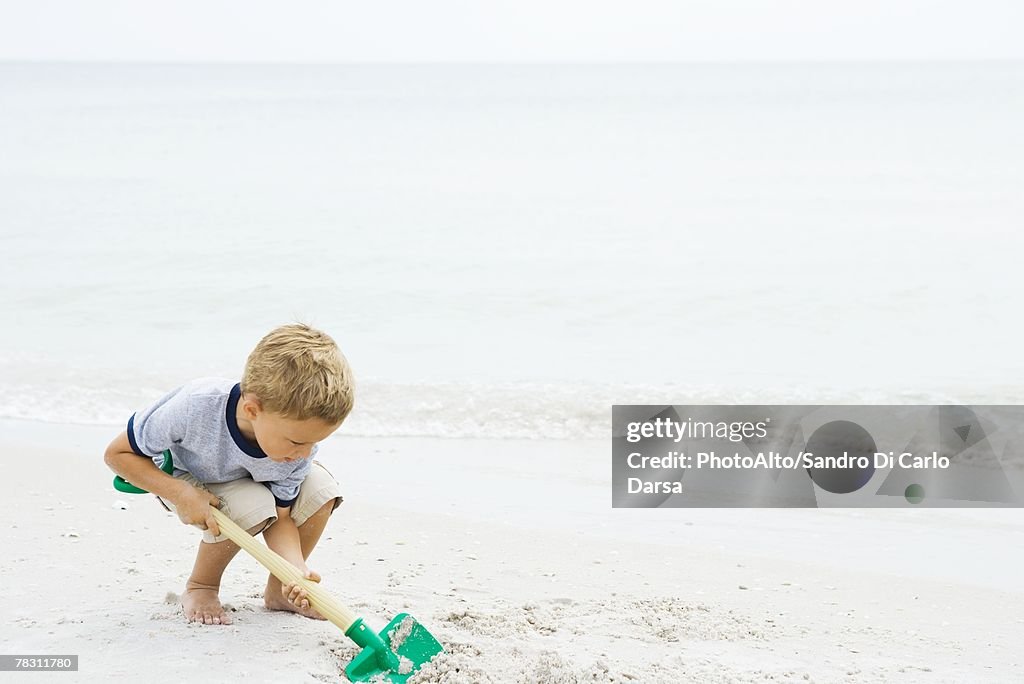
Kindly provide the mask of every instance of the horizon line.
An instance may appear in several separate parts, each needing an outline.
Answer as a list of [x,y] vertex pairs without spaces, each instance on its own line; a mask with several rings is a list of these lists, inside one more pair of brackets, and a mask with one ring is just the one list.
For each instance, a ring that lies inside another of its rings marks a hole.
[[955,57],[927,58],[923,57],[903,58],[872,57],[868,58],[781,58],[650,60],[455,60],[409,61],[391,60],[307,61],[233,60],[183,60],[179,61],[143,59],[121,60],[98,59],[78,60],[50,59],[12,59],[0,58],[0,65],[103,66],[355,66],[662,66],[685,65],[776,65],[799,64],[927,64],[1000,63],[1013,63],[1024,62],[1024,57]]

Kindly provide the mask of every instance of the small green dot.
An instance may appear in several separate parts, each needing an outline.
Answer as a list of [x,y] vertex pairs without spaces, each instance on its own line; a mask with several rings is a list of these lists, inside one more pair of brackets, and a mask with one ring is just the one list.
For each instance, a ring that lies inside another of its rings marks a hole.
[[905,497],[908,502],[912,504],[918,504],[922,502],[924,498],[924,488],[918,484],[912,484],[907,487],[905,491]]

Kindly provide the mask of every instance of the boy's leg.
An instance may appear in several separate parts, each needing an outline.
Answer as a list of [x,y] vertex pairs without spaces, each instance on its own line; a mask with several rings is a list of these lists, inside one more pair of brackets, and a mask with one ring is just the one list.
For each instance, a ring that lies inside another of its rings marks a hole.
[[[212,543],[201,540],[191,576],[187,580],[185,590],[181,597],[182,606],[187,619],[191,622],[199,622],[205,624],[231,624],[230,616],[225,612],[219,599],[219,589],[224,570],[240,549],[235,543],[229,540]],[[257,534],[265,528],[269,519],[247,530],[250,534]]]
[[[180,600],[186,617],[191,622],[207,624],[230,624],[231,620],[221,605],[218,595],[221,579],[226,567],[239,551],[239,547],[224,535],[215,538],[209,531],[204,531],[192,571]],[[273,496],[265,486],[248,478],[218,484],[203,484],[187,473],[179,473],[176,477],[215,494],[221,501],[220,510],[242,526],[252,535],[258,534],[277,518]],[[174,510],[174,504],[158,498],[167,510]]]

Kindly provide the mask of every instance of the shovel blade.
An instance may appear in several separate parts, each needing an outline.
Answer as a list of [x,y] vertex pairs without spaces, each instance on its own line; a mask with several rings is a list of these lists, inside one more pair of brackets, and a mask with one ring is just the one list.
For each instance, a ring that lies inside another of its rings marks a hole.
[[[345,667],[345,674],[351,682],[382,681],[403,684],[427,662],[434,656],[444,651],[443,647],[427,630],[410,615],[406,613],[399,613],[378,635],[388,648],[385,654],[378,648],[367,646]],[[394,656],[399,664],[395,666]]]

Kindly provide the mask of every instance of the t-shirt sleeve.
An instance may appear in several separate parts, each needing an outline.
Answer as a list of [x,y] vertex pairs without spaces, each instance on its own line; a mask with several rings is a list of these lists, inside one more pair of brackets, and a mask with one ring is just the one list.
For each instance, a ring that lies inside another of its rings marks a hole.
[[185,437],[188,428],[189,416],[189,396],[182,386],[166,395],[150,406],[135,413],[128,421],[127,432],[132,449],[138,455],[150,458],[156,457],[176,443],[180,443]]
[[276,506],[284,508],[290,507],[295,502],[301,485],[311,470],[312,460],[319,446],[314,445],[310,456],[301,460],[299,467],[285,479],[269,482],[268,486],[275,498]]

